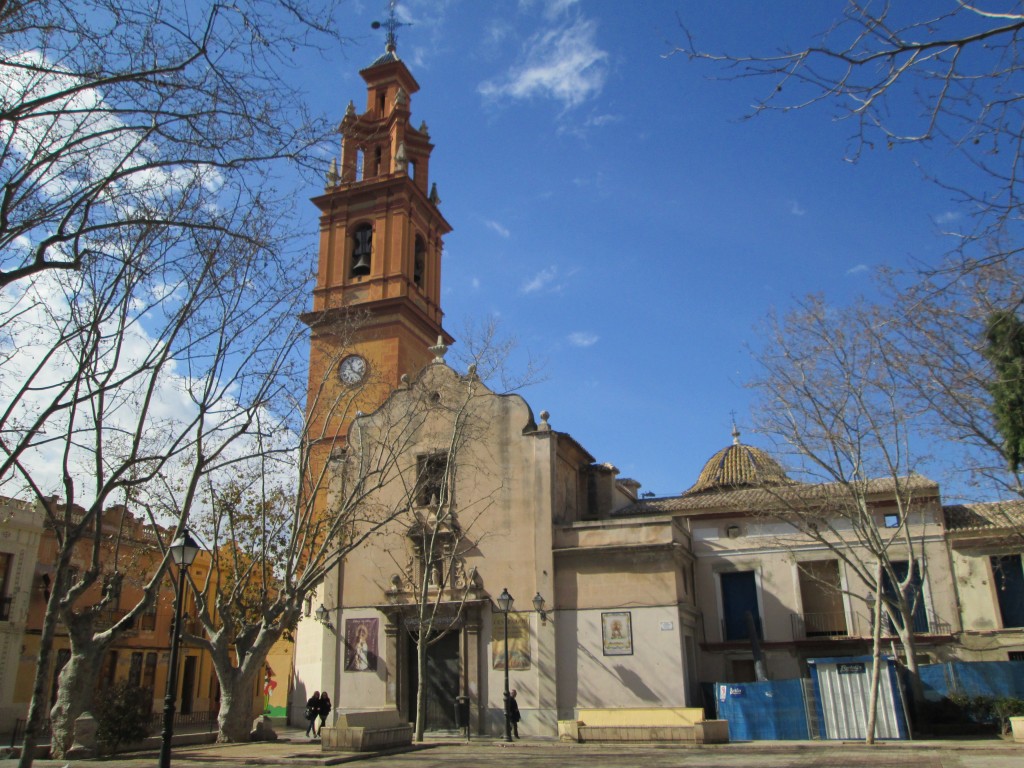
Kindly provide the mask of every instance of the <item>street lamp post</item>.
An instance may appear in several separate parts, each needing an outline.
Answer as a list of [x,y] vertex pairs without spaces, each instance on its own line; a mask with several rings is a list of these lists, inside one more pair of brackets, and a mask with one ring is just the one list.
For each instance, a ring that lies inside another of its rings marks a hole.
[[177,670],[182,618],[183,598],[185,583],[185,572],[195,559],[200,548],[186,528],[182,528],[178,537],[169,547],[171,558],[178,568],[178,578],[175,596],[175,606],[171,642],[171,654],[166,688],[162,740],[159,764],[160,768],[170,768],[171,746],[177,687]]
[[497,600],[500,610],[504,618],[504,691],[503,695],[505,728],[505,741],[512,743],[511,724],[509,710],[510,689],[509,680],[508,621],[508,616],[514,601],[505,587]]

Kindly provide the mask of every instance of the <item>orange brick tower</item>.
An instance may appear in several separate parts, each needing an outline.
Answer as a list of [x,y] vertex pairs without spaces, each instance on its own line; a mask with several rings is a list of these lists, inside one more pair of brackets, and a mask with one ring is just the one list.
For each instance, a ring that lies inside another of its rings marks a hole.
[[[360,73],[367,85],[366,110],[360,115],[351,101],[339,128],[342,138],[340,165],[332,160],[324,193],[312,200],[321,211],[319,261],[312,311],[302,317],[312,327],[309,404],[316,442],[342,446],[357,409],[368,413],[379,406],[400,381],[402,374],[414,375],[433,358],[428,349],[441,337],[447,345],[454,341],[443,329],[440,303],[442,238],[452,229],[439,211],[436,187],[429,183],[429,158],[433,148],[425,122],[415,129],[410,122],[411,97],[420,87],[396,52],[396,21],[392,7],[385,53]],[[316,412],[326,413],[326,404],[346,402],[346,406],[318,419]]]

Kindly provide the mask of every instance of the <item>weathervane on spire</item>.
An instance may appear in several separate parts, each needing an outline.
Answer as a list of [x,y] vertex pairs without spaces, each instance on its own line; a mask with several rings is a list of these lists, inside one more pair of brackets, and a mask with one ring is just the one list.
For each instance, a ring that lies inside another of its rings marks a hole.
[[372,21],[371,26],[374,30],[379,29],[383,26],[387,30],[386,45],[387,52],[395,52],[397,45],[397,28],[404,26],[410,26],[410,23],[397,21],[396,10],[397,0],[389,0],[389,11],[387,20],[383,22],[377,21]]

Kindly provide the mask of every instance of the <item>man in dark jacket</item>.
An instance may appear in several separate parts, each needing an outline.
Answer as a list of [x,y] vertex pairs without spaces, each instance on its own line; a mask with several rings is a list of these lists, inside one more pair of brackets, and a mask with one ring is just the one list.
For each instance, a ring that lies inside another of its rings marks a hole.
[[519,739],[518,724],[521,719],[521,715],[519,709],[516,699],[517,690],[511,689],[506,705],[507,710],[506,714],[511,725],[513,736]]

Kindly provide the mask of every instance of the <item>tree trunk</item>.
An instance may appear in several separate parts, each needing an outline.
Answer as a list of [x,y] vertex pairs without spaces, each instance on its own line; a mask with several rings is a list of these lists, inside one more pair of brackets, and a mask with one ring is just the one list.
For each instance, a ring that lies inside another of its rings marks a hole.
[[909,683],[911,696],[913,704],[912,711],[914,722],[914,730],[919,733],[928,731],[929,725],[925,704],[924,691],[920,676],[916,651],[916,640],[913,630],[913,621],[912,612],[904,611],[904,617],[905,637],[901,634],[901,641],[904,645]]
[[283,631],[287,621],[269,629],[264,626],[260,631],[255,642],[242,654],[241,663],[236,667],[232,648],[222,630],[211,638],[206,647],[210,650],[221,691],[220,709],[218,715],[218,743],[248,742],[254,717],[253,710],[256,680],[260,679],[268,653]]
[[872,607],[872,671],[871,675],[866,743],[870,745],[874,745],[876,738],[878,702],[880,675],[882,597],[880,592],[881,578],[881,571],[880,566],[876,571],[876,582]]
[[93,644],[89,643],[82,645],[72,642],[71,656],[59,676],[59,686],[57,696],[50,713],[52,726],[51,747],[51,754],[54,759],[64,759],[74,742],[75,720],[90,708],[97,689],[97,680],[103,655],[108,645]]
[[[58,590],[54,588],[49,597],[42,625],[39,647],[39,657],[37,661],[32,694],[30,702],[18,768],[31,768],[48,699],[47,694],[47,684],[49,680],[53,641],[57,622]],[[61,574],[60,568],[62,564],[58,564],[57,575]]]
[[415,741],[420,742],[424,741],[426,711],[425,713],[426,704],[427,648],[427,635],[421,626],[416,642],[417,658],[417,681]]
[[253,699],[253,675],[232,675],[233,680],[230,686],[221,685],[221,701],[218,716],[218,742],[223,743],[248,741],[253,721],[252,703]]

